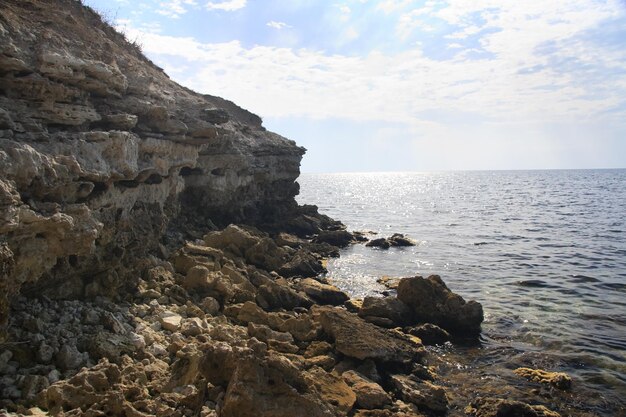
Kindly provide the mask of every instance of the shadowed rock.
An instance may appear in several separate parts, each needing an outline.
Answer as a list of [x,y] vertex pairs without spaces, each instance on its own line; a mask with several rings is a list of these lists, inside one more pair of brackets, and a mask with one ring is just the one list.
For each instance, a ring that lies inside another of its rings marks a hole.
[[466,302],[462,297],[450,291],[438,275],[432,275],[426,278],[420,276],[400,279],[397,291],[397,298],[413,309],[414,318],[417,322],[434,323],[452,333],[462,335],[475,336],[480,333],[480,327],[483,320],[483,311],[480,303],[473,301]]

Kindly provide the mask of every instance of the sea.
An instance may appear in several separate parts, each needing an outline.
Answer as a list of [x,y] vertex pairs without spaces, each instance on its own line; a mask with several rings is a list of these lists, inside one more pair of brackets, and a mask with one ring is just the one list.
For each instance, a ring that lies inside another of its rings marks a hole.
[[417,241],[417,246],[384,250],[357,244],[343,250],[340,257],[329,261],[327,277],[337,286],[354,297],[386,294],[387,289],[376,281],[383,276],[398,277],[439,274],[453,292],[482,303],[485,315],[480,341],[474,346],[445,345],[435,348],[445,362],[440,366],[467,398],[486,391],[501,396],[519,396],[536,386],[525,382],[511,372],[519,365],[569,373],[575,381],[571,392],[542,394],[548,406],[557,404],[561,412],[573,415],[626,416],[626,169],[614,170],[565,170],[304,174],[297,179],[300,186],[299,204],[317,204],[320,212],[343,222],[349,230],[369,232],[371,237],[384,237],[399,232]]

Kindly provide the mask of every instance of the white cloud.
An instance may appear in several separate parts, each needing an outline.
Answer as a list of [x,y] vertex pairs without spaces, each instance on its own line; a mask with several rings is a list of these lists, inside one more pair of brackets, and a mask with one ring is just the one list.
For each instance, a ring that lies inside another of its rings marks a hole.
[[293,27],[284,22],[274,21],[270,21],[266,23],[266,26],[280,30],[285,28],[289,28]]
[[156,11],[157,13],[168,17],[175,18],[179,18],[183,14],[187,13],[187,6],[194,6],[198,4],[194,0],[171,0],[167,1],[159,2],[159,6]]
[[[445,60],[429,58],[418,48],[393,54],[374,51],[364,56],[330,55],[320,51],[262,46],[244,47],[240,42],[202,43],[192,38],[178,38],[143,32],[140,40],[149,56],[162,66],[183,60],[189,69],[184,73],[173,74],[177,81],[200,92],[223,96],[265,116],[307,116],[317,118],[341,118],[408,123],[434,131],[433,125],[445,124],[445,120],[432,118],[432,114],[468,114],[474,118],[511,122],[532,120],[535,124],[599,118],[603,114],[614,115],[616,106],[625,106],[626,86],[623,75],[601,76],[607,68],[615,68],[614,75],[626,70],[626,51],[595,44],[578,35],[612,17],[611,4],[590,9],[581,8],[582,0],[574,2],[555,0],[555,4],[540,3],[500,6],[501,2],[482,0],[452,1],[448,7],[431,13],[459,26],[459,32],[476,27],[492,29],[481,34],[478,52],[488,52],[488,57],[481,59],[467,59],[471,55],[458,44],[441,44],[459,51],[452,59]],[[586,63],[589,68],[579,71],[550,63],[573,61]],[[536,52],[549,41],[554,43],[554,50],[547,54]],[[479,25],[469,15],[484,14],[485,22]]]
[[247,0],[225,0],[221,1],[213,2],[215,1],[209,1],[206,5],[207,10],[214,10],[235,11],[243,8],[247,5]]

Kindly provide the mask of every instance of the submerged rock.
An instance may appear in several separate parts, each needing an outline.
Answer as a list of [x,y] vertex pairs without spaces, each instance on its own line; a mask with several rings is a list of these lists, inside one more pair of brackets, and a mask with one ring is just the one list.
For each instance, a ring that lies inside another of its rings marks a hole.
[[408,376],[400,375],[393,375],[389,379],[402,399],[415,405],[419,408],[429,410],[438,413],[445,413],[448,408],[448,399],[445,391],[443,387],[437,386],[427,381],[418,381]]
[[552,411],[541,405],[530,405],[522,402],[502,399],[478,397],[465,408],[465,412],[468,416],[475,417],[502,417],[506,416],[517,417],[562,417],[559,413]]
[[514,373],[531,381],[552,386],[559,389],[565,390],[571,388],[572,380],[570,376],[564,373],[558,372],[549,372],[544,370],[521,367],[514,370]]
[[466,302],[462,297],[450,291],[441,278],[437,275],[432,275],[426,278],[420,276],[400,279],[397,291],[397,298],[412,308],[415,320],[418,322],[435,324],[454,334],[462,335],[475,336],[480,333],[480,327],[483,320],[483,311],[480,303],[473,301]]

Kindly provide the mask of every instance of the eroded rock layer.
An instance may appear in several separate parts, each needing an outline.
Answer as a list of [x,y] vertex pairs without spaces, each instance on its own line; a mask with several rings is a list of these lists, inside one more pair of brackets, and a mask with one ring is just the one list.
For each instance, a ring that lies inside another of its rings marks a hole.
[[[136,47],[105,23],[95,12],[73,0],[0,1],[0,264],[0,322],[6,322],[7,301],[20,290],[56,297],[71,297],[119,294],[134,283],[127,272],[146,254],[163,255],[165,230],[176,221],[201,230],[235,221],[257,222],[294,206],[299,165],[304,149],[287,139],[263,129],[260,118],[223,99],[195,93],[173,82],[162,70],[146,59]],[[171,240],[185,238],[180,230],[165,235]]]

